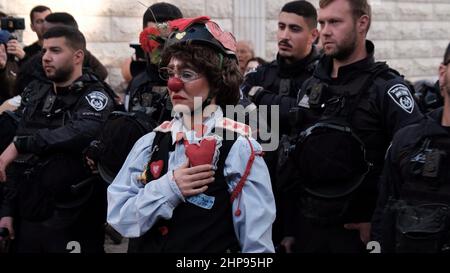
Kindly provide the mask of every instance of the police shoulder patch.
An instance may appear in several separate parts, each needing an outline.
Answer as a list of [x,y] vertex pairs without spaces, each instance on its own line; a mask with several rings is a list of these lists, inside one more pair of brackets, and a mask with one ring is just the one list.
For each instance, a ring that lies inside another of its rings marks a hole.
[[413,112],[414,106],[414,100],[408,88],[403,84],[397,84],[393,86],[388,90],[388,94],[395,103],[399,106],[405,111],[410,114]]
[[106,95],[99,91],[92,91],[85,97],[91,107],[93,107],[96,111],[100,111],[104,109],[107,105],[108,101],[108,97]]

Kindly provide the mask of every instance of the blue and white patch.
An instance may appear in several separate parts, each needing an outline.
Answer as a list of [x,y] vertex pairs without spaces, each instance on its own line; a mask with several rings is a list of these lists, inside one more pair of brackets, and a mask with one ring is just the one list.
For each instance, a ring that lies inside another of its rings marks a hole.
[[414,100],[409,90],[405,85],[401,84],[397,84],[393,86],[388,90],[388,92],[389,96],[393,99],[395,103],[408,113],[410,114],[413,112],[414,106]]
[[197,206],[208,210],[212,208],[214,204],[215,200],[215,197],[213,196],[209,196],[202,193],[201,193],[187,198],[186,201]]
[[100,111],[103,110],[106,106],[108,102],[108,97],[104,94],[102,92],[96,91],[94,91],[90,93],[85,97],[91,107],[92,106],[96,111]]
[[308,109],[310,108],[309,101],[309,96],[305,94],[300,101],[299,100],[298,106],[305,108],[309,108]]

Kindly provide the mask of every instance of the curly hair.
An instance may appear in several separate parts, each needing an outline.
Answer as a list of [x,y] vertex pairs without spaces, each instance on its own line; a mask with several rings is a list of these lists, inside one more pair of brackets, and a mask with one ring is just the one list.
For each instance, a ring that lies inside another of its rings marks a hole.
[[242,74],[240,72],[236,59],[219,53],[211,47],[203,44],[183,43],[181,44],[176,44],[164,50],[161,61],[160,66],[167,66],[171,58],[175,58],[187,64],[190,64],[195,71],[202,74],[207,78],[210,88],[211,95],[216,98],[216,104],[220,106],[224,109],[226,105],[235,105],[239,102],[240,94],[239,87],[243,80]]

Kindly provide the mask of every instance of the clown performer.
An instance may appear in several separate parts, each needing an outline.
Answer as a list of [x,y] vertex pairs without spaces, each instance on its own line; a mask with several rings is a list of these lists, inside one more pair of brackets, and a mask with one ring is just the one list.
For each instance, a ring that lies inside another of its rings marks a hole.
[[275,218],[275,205],[268,170],[263,158],[261,146],[251,137],[251,129],[246,125],[225,117],[223,111],[226,105],[236,105],[239,99],[239,86],[242,81],[236,57],[236,41],[230,33],[222,31],[216,23],[204,17],[179,19],[169,22],[171,32],[165,44],[160,66],[160,76],[168,80],[168,88],[175,115],[171,121],[166,121],[136,142],[120,171],[108,189],[108,223],[124,236],[130,238],[128,252],[224,253],[229,252],[262,253],[273,253],[272,224]]

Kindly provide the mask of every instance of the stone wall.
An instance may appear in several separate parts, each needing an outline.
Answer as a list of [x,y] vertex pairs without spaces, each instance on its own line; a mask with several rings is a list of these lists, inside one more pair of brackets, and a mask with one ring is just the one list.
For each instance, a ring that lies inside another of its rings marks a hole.
[[[437,72],[437,67],[440,62],[446,46],[450,40],[450,0],[371,0],[373,11],[373,22],[368,37],[375,42],[377,59],[387,61],[389,65],[403,73],[408,79],[415,80],[424,78],[435,79]],[[130,0],[0,0],[0,10],[15,16],[25,17],[27,28],[29,24],[28,14],[32,7],[39,4],[47,5],[54,11],[65,11],[71,13],[77,20],[88,41],[88,49],[102,61],[108,68],[110,74],[108,80],[116,88],[123,79],[120,72],[120,66],[124,59],[132,55],[133,51],[128,45],[132,41],[136,42],[142,25],[141,18],[146,8],[137,1]],[[165,0],[179,6],[186,17],[190,17],[205,14],[218,21],[222,28],[233,31],[235,0]],[[260,0],[265,2],[263,6],[265,10],[265,51],[263,55],[268,59],[272,59],[277,51],[276,40],[277,16],[282,5],[288,1]],[[35,39],[35,34],[29,28],[23,32],[23,40],[25,44],[31,44]],[[147,6],[155,2],[151,0],[140,0]],[[245,33],[240,33],[236,39],[245,39]],[[310,0],[317,8],[319,0]]]

